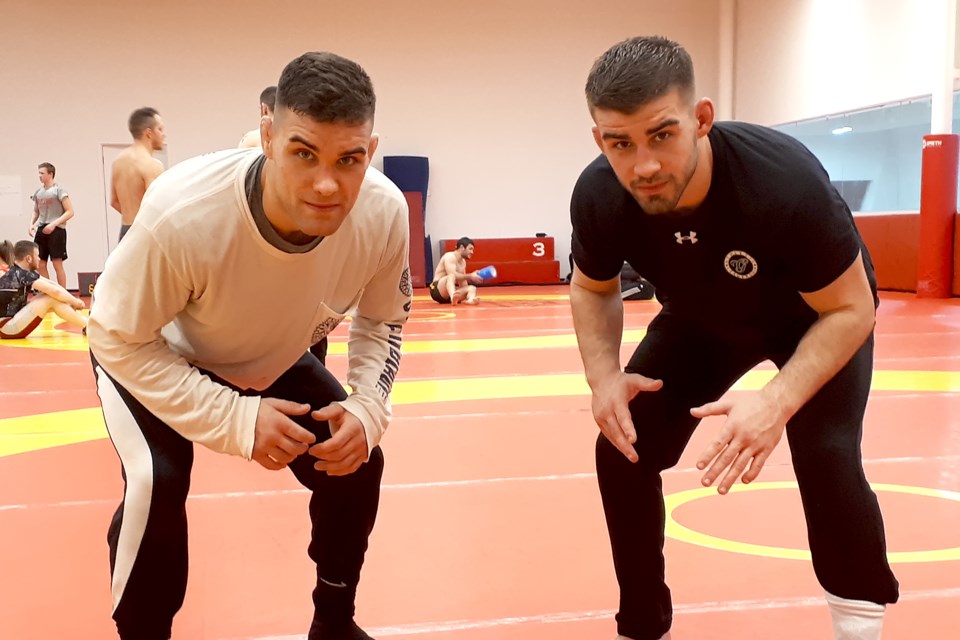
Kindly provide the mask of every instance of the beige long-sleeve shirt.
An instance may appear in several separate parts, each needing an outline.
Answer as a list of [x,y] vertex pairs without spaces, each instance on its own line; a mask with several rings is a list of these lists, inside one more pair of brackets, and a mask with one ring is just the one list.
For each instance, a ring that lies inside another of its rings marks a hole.
[[402,328],[408,315],[411,293],[408,265],[409,234],[406,203],[400,190],[376,169],[368,170],[357,202],[337,232],[304,253],[286,251],[267,240],[257,226],[244,192],[245,175],[261,154],[256,150],[231,150],[189,159],[160,175],[145,195],[135,224],[109,259],[97,284],[88,333],[90,348],[101,367],[151,412],[185,437],[217,451],[251,458],[260,397],[245,397],[202,374],[197,368],[208,370],[242,389],[264,390],[349,313],[353,316],[348,339],[348,381],[353,393],[341,404],[364,424],[369,450],[378,444],[391,416],[389,395],[399,364]]

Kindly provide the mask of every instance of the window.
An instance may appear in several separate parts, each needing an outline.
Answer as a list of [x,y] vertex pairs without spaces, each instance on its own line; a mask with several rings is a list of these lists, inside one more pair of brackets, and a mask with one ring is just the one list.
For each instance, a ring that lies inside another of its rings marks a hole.
[[[929,133],[931,118],[931,98],[927,96],[872,108],[779,125],[774,128],[789,134],[801,141],[817,156],[852,210],[864,212],[897,211],[918,211],[920,201],[921,153],[923,136]],[[955,93],[953,100],[953,132],[960,132],[960,94]]]

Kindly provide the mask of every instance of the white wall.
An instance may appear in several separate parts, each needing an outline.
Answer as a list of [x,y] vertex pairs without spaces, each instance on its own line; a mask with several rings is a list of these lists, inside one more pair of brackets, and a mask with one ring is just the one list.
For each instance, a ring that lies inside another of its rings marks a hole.
[[931,93],[939,72],[939,51],[943,20],[943,0],[738,0],[735,90],[735,115],[737,119],[767,124],[775,124],[844,111]]
[[379,155],[428,155],[431,165],[430,195],[427,205],[427,230],[435,240],[459,236],[500,237],[544,232],[557,238],[557,257],[565,270],[569,245],[568,199],[579,170],[596,155],[582,92],[589,65],[606,47],[629,35],[660,33],[683,42],[695,58],[701,94],[716,95],[717,4],[711,0],[677,0],[668,4],[653,0],[491,0],[481,3],[435,0],[398,2],[258,0],[211,1],[163,0],[145,4],[116,0],[3,0],[0,34],[0,175],[21,175],[24,181],[23,215],[0,219],[0,237],[25,237],[38,162],[51,161],[58,167],[58,181],[70,191],[78,216],[69,226],[68,284],[75,286],[75,272],[101,269],[106,253],[104,203],[99,144],[126,141],[125,119],[133,109],[147,104],[160,110],[166,122],[171,163],[214,149],[234,146],[242,133],[256,125],[257,96],[264,86],[275,83],[284,64],[305,50],[328,49],[359,61],[372,76],[379,99],[376,127],[382,137]]

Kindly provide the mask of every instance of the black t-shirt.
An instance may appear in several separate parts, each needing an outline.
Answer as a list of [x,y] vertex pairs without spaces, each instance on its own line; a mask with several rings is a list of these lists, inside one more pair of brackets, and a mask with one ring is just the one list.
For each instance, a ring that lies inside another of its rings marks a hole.
[[654,286],[665,311],[730,339],[778,345],[796,341],[818,317],[798,293],[816,291],[830,284],[852,264],[858,252],[862,251],[869,280],[876,300],[876,285],[872,265],[849,210],[818,160],[796,139],[765,127],[735,122],[716,123],[709,134],[713,155],[713,172],[710,190],[699,208],[681,213],[648,215],[621,184],[602,154],[583,171],[573,191],[571,206],[573,259],[586,276],[600,281],[616,278],[626,260]]
[[27,295],[35,282],[40,278],[39,273],[23,269],[14,263],[5,274],[0,275],[0,290],[17,290],[16,294],[0,297],[0,317],[12,317],[27,304]]

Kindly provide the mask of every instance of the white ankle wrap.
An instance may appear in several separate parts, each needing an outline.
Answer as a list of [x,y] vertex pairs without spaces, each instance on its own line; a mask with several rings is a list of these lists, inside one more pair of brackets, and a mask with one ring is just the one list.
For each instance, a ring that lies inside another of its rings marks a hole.
[[832,618],[835,640],[880,640],[881,636],[885,606],[868,601],[858,600],[849,600],[826,593],[825,595]]

